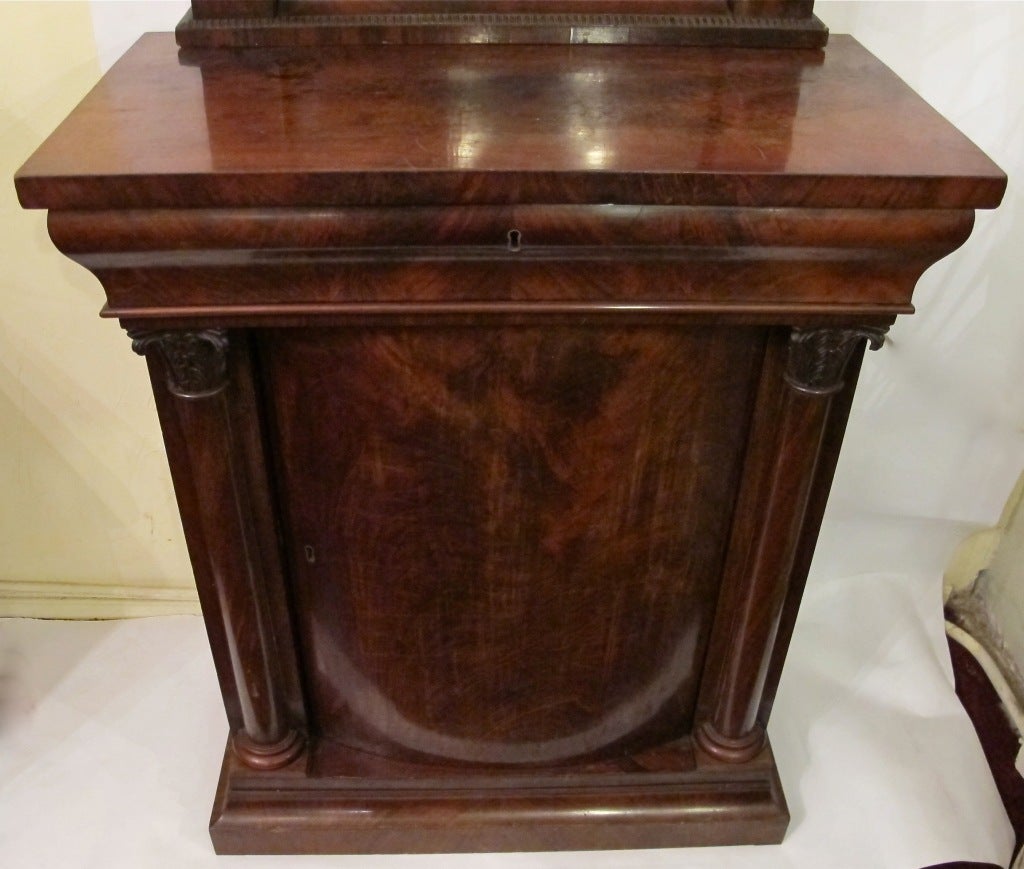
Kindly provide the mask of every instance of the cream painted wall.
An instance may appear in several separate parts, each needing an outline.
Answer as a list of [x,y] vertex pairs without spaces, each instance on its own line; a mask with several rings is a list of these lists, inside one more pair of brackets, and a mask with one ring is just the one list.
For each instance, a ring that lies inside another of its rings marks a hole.
[[131,46],[142,33],[150,31],[172,31],[189,8],[189,0],[89,0],[100,67],[104,72]]
[[[188,5],[184,0],[107,0],[89,3],[0,3],[0,99],[5,119],[0,147],[2,173],[0,303],[0,613],[117,615],[194,608],[192,584],[144,372],[116,325],[95,318],[103,295],[96,281],[55,252],[47,239],[41,215],[19,211],[9,176],[108,65],[145,29],[170,29]],[[816,11],[835,32],[851,32],[988,152],[1012,177],[1002,209],[981,215],[969,244],[927,272],[916,295],[920,313],[896,324],[890,346],[868,359],[836,483],[825,531],[828,571],[836,575],[943,562],[967,530],[992,524],[1024,460],[1024,271],[1018,249],[1024,242],[1020,180],[1024,174],[1024,2],[819,2]],[[866,517],[881,521],[878,547],[850,551],[834,529]],[[920,522],[939,527],[931,555],[908,543]]]
[[901,319],[891,332],[892,344],[869,358],[837,478],[833,516],[857,511],[992,525],[1024,463],[1024,222],[1024,28],[1024,2],[823,2],[815,8],[834,32],[850,32],[982,148],[1007,172],[1011,183],[999,210],[979,213],[974,234],[964,247],[926,272],[914,295],[919,314]]
[[[815,9],[834,32],[850,32],[999,163],[1011,180],[1000,209],[978,214],[975,231],[964,247],[931,268],[920,281],[914,298],[919,313],[899,320],[884,351],[869,354],[848,432],[811,580],[876,571],[933,571],[938,577],[959,543],[976,530],[993,525],[1024,463],[1024,288],[1024,198],[1021,183],[1024,172],[1024,2],[970,2],[818,2]],[[869,528],[876,545],[854,549],[843,544],[851,529]]]
[[93,30],[94,10],[85,2],[0,3],[0,273],[0,615],[105,616],[196,610],[195,594],[143,363],[129,351],[127,341],[116,325],[96,318],[104,297],[96,279],[55,252],[46,232],[44,213],[22,211],[16,200],[11,177],[17,168],[97,80],[101,72]]

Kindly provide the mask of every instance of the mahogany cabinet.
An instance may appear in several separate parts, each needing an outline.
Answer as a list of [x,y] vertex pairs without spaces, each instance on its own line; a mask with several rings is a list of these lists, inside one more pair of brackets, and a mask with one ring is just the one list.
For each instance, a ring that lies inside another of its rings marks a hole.
[[925,269],[968,239],[975,209],[996,207],[1006,184],[997,167],[850,37],[833,37],[825,50],[648,45],[492,44],[272,44],[242,51],[177,45],[169,33],[142,37],[25,165],[15,183],[24,206],[48,209],[53,243],[100,279],[108,299],[102,315],[119,320],[147,362],[231,733],[210,829],[218,852],[363,852],[622,848],[780,841],[789,818],[765,729],[822,517],[865,345],[877,349]]

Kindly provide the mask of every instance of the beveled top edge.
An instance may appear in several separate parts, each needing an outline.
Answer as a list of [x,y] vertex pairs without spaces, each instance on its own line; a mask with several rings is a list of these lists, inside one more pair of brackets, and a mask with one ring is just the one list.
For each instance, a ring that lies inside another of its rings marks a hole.
[[314,207],[551,204],[582,205],[622,204],[668,206],[895,209],[993,209],[999,206],[1006,188],[1006,176],[952,181],[940,178],[893,177],[880,184],[876,177],[764,176],[696,176],[545,173],[376,173],[371,179],[362,173],[308,174],[297,180],[266,174],[132,176],[126,175],[80,177],[34,176],[22,170],[15,179],[19,202],[26,208],[82,210],[148,208]]

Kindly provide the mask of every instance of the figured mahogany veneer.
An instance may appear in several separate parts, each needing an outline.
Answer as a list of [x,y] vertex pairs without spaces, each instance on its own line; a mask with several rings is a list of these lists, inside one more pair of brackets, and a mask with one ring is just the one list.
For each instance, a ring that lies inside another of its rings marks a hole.
[[[267,332],[260,342],[278,440],[288,536],[296,542],[291,570],[299,613],[296,627],[306,660],[319,662],[308,675],[308,698],[324,737],[375,751],[474,763],[552,764],[658,746],[690,728],[738,477],[737,473],[765,329],[654,327],[455,327]],[[311,406],[322,409],[312,420],[302,411]],[[692,377],[698,357],[703,377]],[[375,638],[393,637],[384,649]]]
[[[988,159],[851,39],[836,37],[826,51],[462,45],[178,52],[171,35],[146,35],[21,169],[16,186],[25,207],[48,208],[52,241],[103,283],[108,306],[147,361],[231,732],[210,829],[219,852],[379,852],[651,847],[780,841],[789,818],[765,731],[832,479],[865,345],[877,348],[925,269],[968,239],[976,208],[997,206],[1007,180]],[[239,15],[266,15],[265,4],[241,2]],[[278,4],[297,17],[309,4]]]
[[834,37],[827,52],[548,46],[396,46],[338,47],[329,51],[183,52],[164,34],[145,35],[18,173],[18,192],[24,206],[56,209],[242,208],[336,206],[582,204],[914,209],[996,207],[1006,180],[981,152],[854,40]]

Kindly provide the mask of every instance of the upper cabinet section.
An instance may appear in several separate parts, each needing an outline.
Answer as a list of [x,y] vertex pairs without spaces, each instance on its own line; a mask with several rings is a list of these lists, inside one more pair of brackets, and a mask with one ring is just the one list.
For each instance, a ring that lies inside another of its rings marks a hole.
[[177,43],[184,48],[240,48],[244,47],[471,43],[693,45],[774,48],[823,48],[828,38],[827,28],[813,15],[813,0],[192,0],[190,11],[177,28]]

